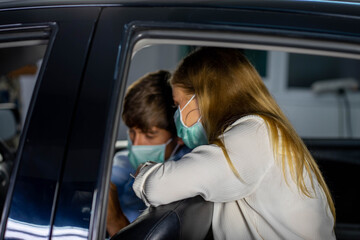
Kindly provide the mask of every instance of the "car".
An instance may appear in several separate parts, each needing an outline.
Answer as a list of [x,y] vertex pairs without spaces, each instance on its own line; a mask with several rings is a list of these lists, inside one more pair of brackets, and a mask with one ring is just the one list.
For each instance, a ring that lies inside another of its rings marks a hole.
[[[335,231],[338,239],[360,239],[360,213],[358,189],[360,166],[360,94],[358,90],[360,75],[360,1],[296,0],[271,1],[261,0],[192,1],[100,0],[26,0],[0,1],[0,178],[1,182],[0,193],[1,222],[0,239],[105,239],[106,235],[107,198],[113,157],[116,151],[126,147],[126,128],[120,118],[125,90],[128,85],[144,73],[162,68],[172,70],[185,55],[198,46],[241,48],[260,73],[265,83],[300,135],[318,163],[333,195],[337,212]],[[142,221],[135,221],[130,228],[148,230],[140,227]]]

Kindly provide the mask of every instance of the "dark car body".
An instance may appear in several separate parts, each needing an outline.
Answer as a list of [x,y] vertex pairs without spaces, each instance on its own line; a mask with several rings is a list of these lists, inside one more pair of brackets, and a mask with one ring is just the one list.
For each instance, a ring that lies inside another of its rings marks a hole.
[[[0,1],[0,42],[48,39],[48,45],[22,132],[2,216],[0,239],[54,239],[61,238],[104,239],[105,232],[107,196],[116,134],[132,51],[136,43],[142,39],[192,42],[199,41],[212,45],[241,43],[245,44],[335,52],[345,56],[360,57],[360,2],[351,1],[208,1],[56,1]],[[358,140],[352,139],[345,141],[307,141],[310,150],[314,151],[321,167],[331,166],[324,173],[326,179],[329,174],[329,189],[336,188],[335,204],[339,204],[337,235],[343,239],[359,237],[360,225],[359,199],[356,195],[360,161]],[[350,208],[346,208],[349,199],[336,198],[339,192],[353,200]],[[348,174],[336,175],[340,168],[349,170]],[[344,163],[342,157],[344,152],[348,153],[347,159],[353,159]],[[326,154],[333,150],[331,164]]]

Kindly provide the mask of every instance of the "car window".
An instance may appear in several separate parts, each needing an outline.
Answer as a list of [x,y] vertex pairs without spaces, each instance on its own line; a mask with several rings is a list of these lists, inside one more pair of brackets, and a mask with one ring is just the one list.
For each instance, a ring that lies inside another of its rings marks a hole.
[[[360,98],[359,86],[360,82],[360,56],[349,57],[329,52],[302,51],[298,49],[292,51],[273,49],[268,46],[259,46],[247,48],[234,44],[230,46],[241,49],[258,71],[267,87],[306,144],[319,165],[333,196],[337,213],[336,235],[340,238],[347,236],[352,230],[360,228],[360,218],[351,213],[355,210],[360,211],[357,203],[360,199],[348,190],[348,185],[357,183],[356,176],[360,170],[360,112],[359,108]],[[197,47],[206,45],[201,42],[193,45],[179,44],[179,40],[172,45],[169,39],[167,44],[156,44],[156,40],[149,40],[154,44],[138,44],[146,47],[134,47],[127,80],[127,86],[144,74],[162,69],[172,72],[183,57]],[[127,147],[126,134],[127,129],[124,123],[120,121],[118,131],[117,145],[118,149]],[[217,44],[222,47],[222,42]],[[211,42],[211,46],[217,45]]]
[[20,41],[18,39],[15,41],[6,41],[0,42],[0,184],[0,213],[2,211],[14,163],[19,143],[20,136],[24,127],[32,96],[48,43],[48,40],[30,40]]

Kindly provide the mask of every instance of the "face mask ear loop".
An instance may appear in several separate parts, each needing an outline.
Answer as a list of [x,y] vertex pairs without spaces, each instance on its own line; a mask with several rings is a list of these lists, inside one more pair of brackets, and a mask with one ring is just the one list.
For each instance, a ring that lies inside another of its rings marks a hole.
[[165,144],[165,147],[174,139],[170,138]]
[[[165,155],[165,154],[166,148],[169,143],[171,143],[172,140],[173,142],[173,138],[170,138],[165,144],[165,148],[164,155]],[[176,151],[178,147],[178,143],[177,145],[172,152],[169,158],[167,158],[170,159]],[[167,159],[165,159],[165,156],[164,157],[164,161],[165,160],[167,160]]]
[[180,112],[182,112],[190,102],[194,99],[196,95],[194,94],[190,99],[185,105],[181,110],[180,108]]
[[127,132],[127,137],[128,145],[130,145],[130,149],[133,145],[131,138],[130,140],[129,130],[125,131]]
[[177,144],[173,150],[169,158],[165,160],[171,159],[171,157],[175,155],[176,152],[180,146],[178,143]]

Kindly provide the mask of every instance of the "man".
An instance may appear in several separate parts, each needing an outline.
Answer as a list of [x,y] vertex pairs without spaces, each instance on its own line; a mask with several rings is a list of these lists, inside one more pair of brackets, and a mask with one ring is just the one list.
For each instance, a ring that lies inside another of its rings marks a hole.
[[177,137],[173,116],[176,109],[173,104],[172,91],[168,81],[170,73],[166,71],[158,71],[144,76],[132,84],[128,89],[125,97],[122,118],[128,128],[128,150],[117,153],[114,158],[114,162],[112,172],[108,206],[107,229],[110,236],[114,235],[117,231],[126,226],[142,213],[140,212],[146,208],[142,200],[137,197],[133,191],[132,186],[134,179],[129,175],[134,175],[138,166],[146,161],[163,162],[167,160],[177,160],[186,153],[190,152],[190,148],[185,147],[181,139]]

